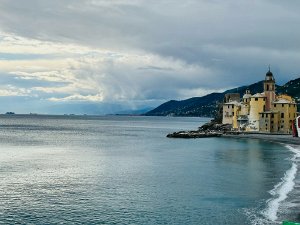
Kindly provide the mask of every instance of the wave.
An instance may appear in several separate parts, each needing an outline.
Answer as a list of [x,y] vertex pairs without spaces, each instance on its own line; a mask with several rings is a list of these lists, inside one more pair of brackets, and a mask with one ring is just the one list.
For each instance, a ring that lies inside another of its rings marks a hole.
[[291,158],[292,164],[291,169],[287,170],[283,178],[281,178],[281,182],[280,182],[274,186],[274,187],[270,192],[271,196],[273,197],[268,200],[267,201],[267,207],[263,214],[265,218],[275,223],[278,218],[278,213],[280,205],[281,202],[285,200],[288,196],[289,193],[294,189],[295,183],[294,181],[298,170],[298,167],[297,162],[299,161],[300,157],[300,149],[298,149],[288,145],[285,146],[290,150],[290,151],[294,153],[293,157]]

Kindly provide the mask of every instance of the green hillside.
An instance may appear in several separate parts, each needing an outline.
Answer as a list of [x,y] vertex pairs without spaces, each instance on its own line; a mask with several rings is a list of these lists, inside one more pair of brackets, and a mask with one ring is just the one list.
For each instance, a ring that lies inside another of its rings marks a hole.
[[[248,86],[243,86],[236,88],[228,90],[222,93],[212,93],[202,97],[195,97],[180,101],[173,100],[169,101],[146,113],[145,115],[150,116],[191,116],[200,117],[214,117],[218,111],[220,105],[223,101],[224,97],[226,93],[240,93],[241,97],[245,92],[248,88],[252,94],[257,93],[263,92],[263,81],[259,82],[255,83]],[[293,80],[286,83],[285,85],[276,87],[278,93],[285,93],[290,95],[295,98],[298,104],[298,111],[300,107],[299,103],[300,101],[300,78]]]

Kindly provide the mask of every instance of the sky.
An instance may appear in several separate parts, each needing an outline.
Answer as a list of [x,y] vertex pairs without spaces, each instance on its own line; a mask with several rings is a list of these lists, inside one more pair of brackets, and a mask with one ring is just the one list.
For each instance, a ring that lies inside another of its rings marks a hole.
[[38,113],[61,114],[65,113],[86,114],[103,114],[154,107],[171,99],[180,100],[196,96],[202,96],[212,92],[219,92],[242,85],[247,85],[262,80],[270,64],[277,83],[281,85],[290,80],[300,77],[300,1],[294,0],[285,1],[279,0],[187,0],[183,1],[169,0],[32,0],[22,1],[0,0],[0,114],[10,110],[19,113]]

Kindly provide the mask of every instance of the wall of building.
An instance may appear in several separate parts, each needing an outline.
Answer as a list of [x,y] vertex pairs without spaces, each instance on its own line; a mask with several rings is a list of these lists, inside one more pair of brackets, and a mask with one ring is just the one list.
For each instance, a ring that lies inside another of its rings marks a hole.
[[251,97],[250,104],[249,122],[249,125],[246,130],[249,131],[259,131],[259,121],[260,117],[259,113],[264,112],[265,104],[265,98],[261,97]]
[[283,133],[291,133],[292,131],[292,123],[295,119],[297,114],[297,109],[296,104],[290,103],[276,103],[272,104],[272,110],[275,111],[275,110],[279,112],[279,117],[278,132]]
[[223,116],[222,123],[225,124],[232,124],[233,122],[233,116],[234,108],[234,104],[224,104],[223,107]]
[[265,109],[267,111],[271,110],[271,105],[272,103],[275,99],[275,81],[273,80],[266,80],[264,83],[264,93],[266,98]]
[[240,115],[249,115],[250,111],[250,98],[248,99],[243,99],[243,102],[241,104],[241,110]]
[[234,129],[238,128],[238,126],[237,119],[240,111],[240,107],[239,105],[235,103],[229,104],[228,103],[223,105],[223,116],[222,123],[225,124],[231,124]]
[[274,133],[278,132],[279,114],[278,112],[267,113],[263,112],[265,113],[260,113],[259,131],[261,132],[270,133]]

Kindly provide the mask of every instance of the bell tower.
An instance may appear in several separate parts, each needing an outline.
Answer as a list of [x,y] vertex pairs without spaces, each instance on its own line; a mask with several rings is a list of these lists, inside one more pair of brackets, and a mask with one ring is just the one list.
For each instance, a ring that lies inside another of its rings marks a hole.
[[269,69],[267,73],[266,74],[264,84],[264,92],[266,99],[265,111],[269,111],[271,109],[271,105],[272,103],[275,99],[275,80],[271,71],[270,72],[270,67],[269,65]]

